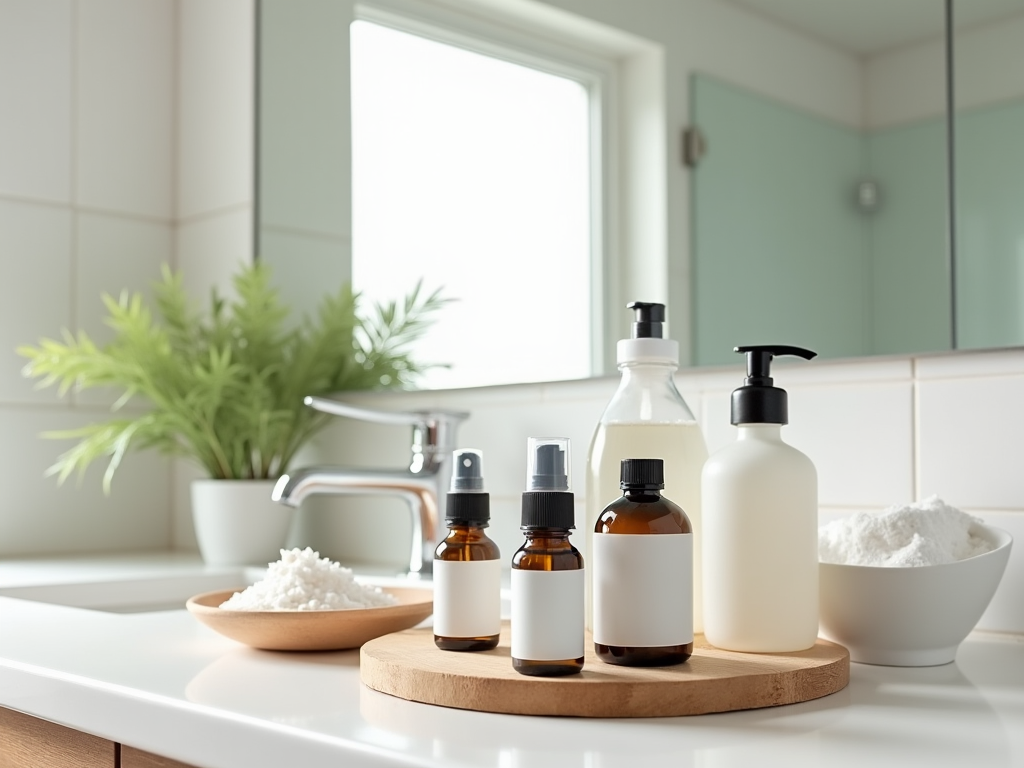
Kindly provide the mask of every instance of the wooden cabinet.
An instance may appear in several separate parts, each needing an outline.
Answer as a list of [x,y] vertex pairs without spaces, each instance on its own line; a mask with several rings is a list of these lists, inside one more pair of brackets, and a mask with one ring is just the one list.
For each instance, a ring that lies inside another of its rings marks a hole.
[[6,708],[0,708],[0,768],[194,768],[183,763],[120,744]]
[[0,708],[0,768],[111,768],[117,765],[117,745],[113,742],[8,709]]
[[193,768],[193,766],[126,746],[121,746],[120,768]]

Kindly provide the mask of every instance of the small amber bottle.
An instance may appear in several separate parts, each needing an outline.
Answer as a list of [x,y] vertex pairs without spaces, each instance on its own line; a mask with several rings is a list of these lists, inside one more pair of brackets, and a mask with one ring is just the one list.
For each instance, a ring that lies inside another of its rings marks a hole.
[[692,528],[684,510],[660,494],[664,484],[664,463],[662,459],[622,459],[620,471],[622,497],[607,506],[596,522],[591,560],[594,583],[594,643],[596,655],[604,662],[627,666],[663,666],[685,662],[693,651],[693,628],[692,583],[693,573]]
[[445,517],[450,533],[437,545],[433,567],[434,593],[434,640],[439,649],[454,651],[477,651],[493,649],[498,645],[500,630],[500,597],[501,565],[499,548],[484,532],[490,520],[489,494],[484,491],[481,452],[469,449],[454,451],[451,490],[447,496]]
[[569,443],[567,438],[530,438],[528,449],[528,480],[522,503],[522,527],[526,540],[513,557],[511,576],[512,597],[511,652],[513,668],[521,674],[532,676],[561,676],[578,673],[583,669],[585,645],[584,634],[585,586],[583,557],[569,541],[570,532],[574,527],[574,496],[568,491]]

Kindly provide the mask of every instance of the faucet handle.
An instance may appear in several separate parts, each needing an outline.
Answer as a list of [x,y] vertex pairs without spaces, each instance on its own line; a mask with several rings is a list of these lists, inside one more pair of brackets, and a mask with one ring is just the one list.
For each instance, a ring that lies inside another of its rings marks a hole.
[[308,396],[304,398],[304,404],[322,412],[375,423],[413,426],[416,436],[416,440],[423,448],[449,450],[453,449],[455,445],[446,445],[449,441],[454,442],[455,427],[471,415],[467,412],[433,410],[402,412],[381,411],[359,407],[326,398]]

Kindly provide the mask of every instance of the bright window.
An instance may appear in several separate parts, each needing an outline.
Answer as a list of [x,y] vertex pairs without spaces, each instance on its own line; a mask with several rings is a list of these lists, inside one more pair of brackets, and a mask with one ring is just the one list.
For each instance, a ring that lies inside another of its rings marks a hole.
[[438,287],[455,300],[416,350],[420,360],[452,364],[429,374],[425,387],[440,388],[579,378],[593,373],[592,284],[592,88],[577,80],[371,22],[359,20],[352,25],[353,234],[353,285],[369,299],[394,299],[404,295],[421,277],[427,289]]

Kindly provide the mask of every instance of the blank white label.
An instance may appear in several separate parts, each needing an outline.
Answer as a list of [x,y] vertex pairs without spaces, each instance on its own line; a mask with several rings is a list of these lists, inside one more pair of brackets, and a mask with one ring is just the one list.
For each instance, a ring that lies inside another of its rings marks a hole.
[[511,573],[511,654],[513,658],[530,661],[547,661],[576,659],[584,656],[585,606],[585,582],[583,569],[567,571],[536,571],[513,569]]
[[500,631],[500,598],[501,560],[451,561],[435,560],[433,564],[434,597],[433,630],[437,636],[455,638],[467,638],[497,635]]
[[693,558],[691,534],[633,535],[594,533],[590,562],[593,578],[593,635],[595,643],[614,646],[639,647],[658,647],[685,644],[693,641]]

